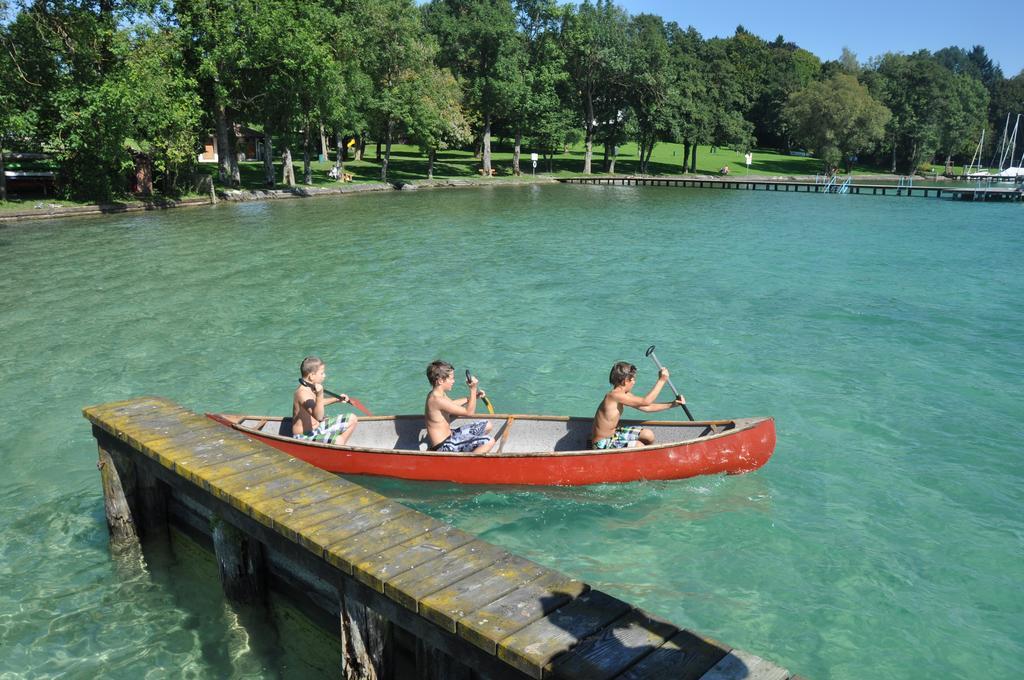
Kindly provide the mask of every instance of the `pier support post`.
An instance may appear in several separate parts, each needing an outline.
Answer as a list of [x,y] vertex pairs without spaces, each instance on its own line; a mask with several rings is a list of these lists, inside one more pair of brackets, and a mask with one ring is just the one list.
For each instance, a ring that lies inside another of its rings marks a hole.
[[105,512],[112,546],[139,542],[139,535],[135,521],[137,515],[135,499],[136,487],[135,468],[131,458],[97,435],[98,455],[97,466],[100,472],[104,498]]
[[215,516],[212,521],[212,533],[215,555],[218,563],[223,589],[227,598],[235,602],[246,604],[263,602],[266,584],[265,569],[262,544],[254,538],[250,537],[219,516]]
[[357,601],[351,592],[353,585],[349,579],[345,579],[341,591],[340,624],[343,664],[343,679],[348,680],[391,680],[393,667],[392,660],[392,634],[391,623],[381,615]]

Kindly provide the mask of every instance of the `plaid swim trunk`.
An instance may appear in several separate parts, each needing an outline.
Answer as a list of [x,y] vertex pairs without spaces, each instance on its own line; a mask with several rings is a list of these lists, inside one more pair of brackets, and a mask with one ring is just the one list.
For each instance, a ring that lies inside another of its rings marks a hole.
[[333,421],[326,419],[316,428],[311,433],[305,434],[294,434],[293,438],[302,440],[333,444],[338,437],[348,430],[351,425],[352,414],[346,413],[337,416]]
[[631,442],[638,441],[641,430],[641,426],[622,426],[617,428],[612,436],[595,441],[592,446],[593,449],[611,449],[626,448]]
[[452,429],[450,436],[432,449],[436,451],[451,452],[469,452],[489,442],[492,438],[484,434],[487,423],[485,420],[480,420]]

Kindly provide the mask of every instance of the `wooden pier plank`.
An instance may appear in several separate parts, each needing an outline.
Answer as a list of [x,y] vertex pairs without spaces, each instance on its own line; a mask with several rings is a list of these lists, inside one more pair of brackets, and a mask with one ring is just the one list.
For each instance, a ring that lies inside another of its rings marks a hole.
[[[297,510],[275,521],[275,525],[280,533],[297,544],[301,544],[304,532],[329,522],[343,521],[349,513],[353,511],[352,506],[367,508],[386,503],[386,498],[364,489],[358,492],[338,494],[334,500]],[[341,504],[342,499],[346,505]]]
[[316,484],[321,478],[317,471],[302,461],[293,458],[274,462],[269,465],[218,480],[210,491],[233,506],[251,516],[253,503],[272,498]]
[[327,546],[325,550],[325,560],[346,572],[354,575],[358,565],[371,555],[403,543],[408,540],[426,534],[443,526],[441,522],[415,512],[394,516],[376,527],[345,539],[338,543]]
[[387,500],[365,505],[358,504],[359,499],[346,496],[335,500],[330,504],[338,507],[339,512],[319,524],[303,530],[299,537],[299,544],[326,559],[325,551],[327,547],[344,539],[375,527],[393,518],[412,511],[409,507]]
[[184,416],[172,413],[151,413],[130,418],[126,417],[108,422],[107,431],[133,448],[153,457],[152,445],[162,449],[161,444],[173,443],[186,437],[196,437],[203,435],[214,437],[218,433],[208,428],[208,423],[195,423],[183,422]]
[[582,581],[554,571],[550,571],[539,578],[468,614],[458,621],[458,634],[491,654],[497,654],[497,643],[588,591],[590,587]]
[[205,488],[206,473],[208,469],[218,469],[234,461],[260,454],[266,454],[265,450],[257,446],[258,442],[233,442],[227,446],[223,440],[209,440],[187,449],[171,448],[160,449],[158,462],[201,487]]
[[712,639],[702,637],[688,630],[681,630],[663,645],[618,676],[615,680],[645,680],[653,678],[671,678],[675,680],[698,680],[730,652],[731,648]]
[[491,565],[510,554],[505,550],[479,539],[459,547],[436,560],[427,562],[396,576],[385,583],[385,594],[396,602],[415,612],[419,611],[419,601],[427,596]]
[[172,401],[156,397],[147,396],[138,398],[90,406],[83,408],[83,415],[93,423],[105,427],[116,427],[117,423],[143,415],[175,413],[184,414],[191,414],[191,412]]
[[322,476],[318,475],[319,479],[316,483],[272,498],[264,498],[252,503],[252,517],[267,526],[277,529],[278,523],[294,516],[299,512],[321,507],[324,502],[344,493],[355,493],[363,488],[338,476],[332,475]]
[[436,560],[456,549],[475,540],[475,536],[449,525],[443,525],[438,528],[380,552],[368,554],[365,558],[353,566],[353,575],[362,582],[380,592],[384,592],[386,582],[422,564]]
[[[204,489],[211,492],[216,488],[218,481],[242,473],[249,472],[270,465],[281,462],[281,457],[273,451],[254,449],[247,455],[243,455],[232,459],[203,466],[200,470],[193,471],[193,480]],[[176,462],[174,467],[179,468]]]
[[453,633],[457,632],[459,619],[476,610],[501,598],[510,592],[535,580],[549,572],[547,568],[524,558],[511,554],[488,567],[420,599],[418,608],[421,615]]
[[677,627],[665,621],[655,618],[640,610],[635,609],[613,622],[599,633],[584,640],[571,650],[555,658],[545,669],[545,675],[572,680],[610,680],[645,656],[655,651],[679,631]]
[[497,649],[498,657],[533,678],[539,679],[543,676],[545,668],[553,658],[573,648],[581,641],[630,611],[632,606],[599,590],[591,590],[539,620],[532,623],[500,642]]
[[734,649],[720,660],[712,669],[702,676],[700,680],[786,680],[790,679],[790,673],[786,670],[753,654]]

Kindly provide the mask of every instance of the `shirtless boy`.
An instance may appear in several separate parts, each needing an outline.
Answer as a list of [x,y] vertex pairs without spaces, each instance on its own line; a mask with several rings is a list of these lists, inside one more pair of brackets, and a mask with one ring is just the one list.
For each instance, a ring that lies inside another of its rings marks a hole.
[[667,410],[677,405],[682,406],[686,400],[680,395],[675,401],[656,403],[655,400],[669,378],[668,368],[661,368],[656,383],[645,397],[640,397],[631,392],[636,382],[636,367],[628,362],[618,362],[612,367],[609,377],[609,381],[613,387],[605,396],[595,414],[591,438],[591,449],[613,449],[652,444],[656,438],[650,429],[639,426],[618,426],[623,410],[623,406],[628,406],[644,412],[657,412]]
[[427,367],[426,374],[432,386],[425,400],[425,417],[427,433],[431,451],[486,453],[494,446],[495,440],[489,436],[493,426],[489,420],[479,420],[453,429],[450,425],[451,418],[457,416],[469,416],[474,414],[478,396],[482,397],[485,393],[478,389],[478,380],[474,377],[467,383],[469,387],[469,397],[453,400],[446,394],[453,388],[455,381],[454,367],[446,362],[437,359]]
[[345,444],[352,435],[358,422],[357,416],[345,412],[332,419],[325,419],[324,407],[336,403],[347,403],[350,399],[344,394],[334,397],[325,398],[323,384],[326,377],[326,368],[324,363],[319,357],[309,356],[301,362],[299,385],[293,394],[292,436],[297,439],[308,440],[331,444]]

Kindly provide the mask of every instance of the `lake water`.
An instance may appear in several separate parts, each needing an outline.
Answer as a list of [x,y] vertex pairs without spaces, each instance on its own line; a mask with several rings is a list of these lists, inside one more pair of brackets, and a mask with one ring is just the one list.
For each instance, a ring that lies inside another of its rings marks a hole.
[[313,674],[317,667],[281,651],[274,624],[247,621],[220,599],[214,567],[173,556],[152,572],[108,552],[95,448],[82,406],[146,394],[166,396],[196,411],[284,412],[304,354],[318,353],[328,362],[328,388],[356,395],[376,413],[419,412],[428,386],[422,370],[437,356],[475,371],[498,411],[590,415],[605,389],[610,364],[623,358],[639,365],[638,389],[647,389],[656,373],[643,351],[652,343],[698,419],[774,415],[779,444],[769,465],[750,475],[579,488],[507,488],[358,480],[439,518],[624,598],[662,616],[814,678],[909,677],[1016,677],[1024,661],[1024,272],[1024,211],[1019,204],[983,204],[921,199],[612,187],[523,186],[282,201],[19,224],[0,229],[0,418],[10,426],[0,445],[0,675],[255,677]]

